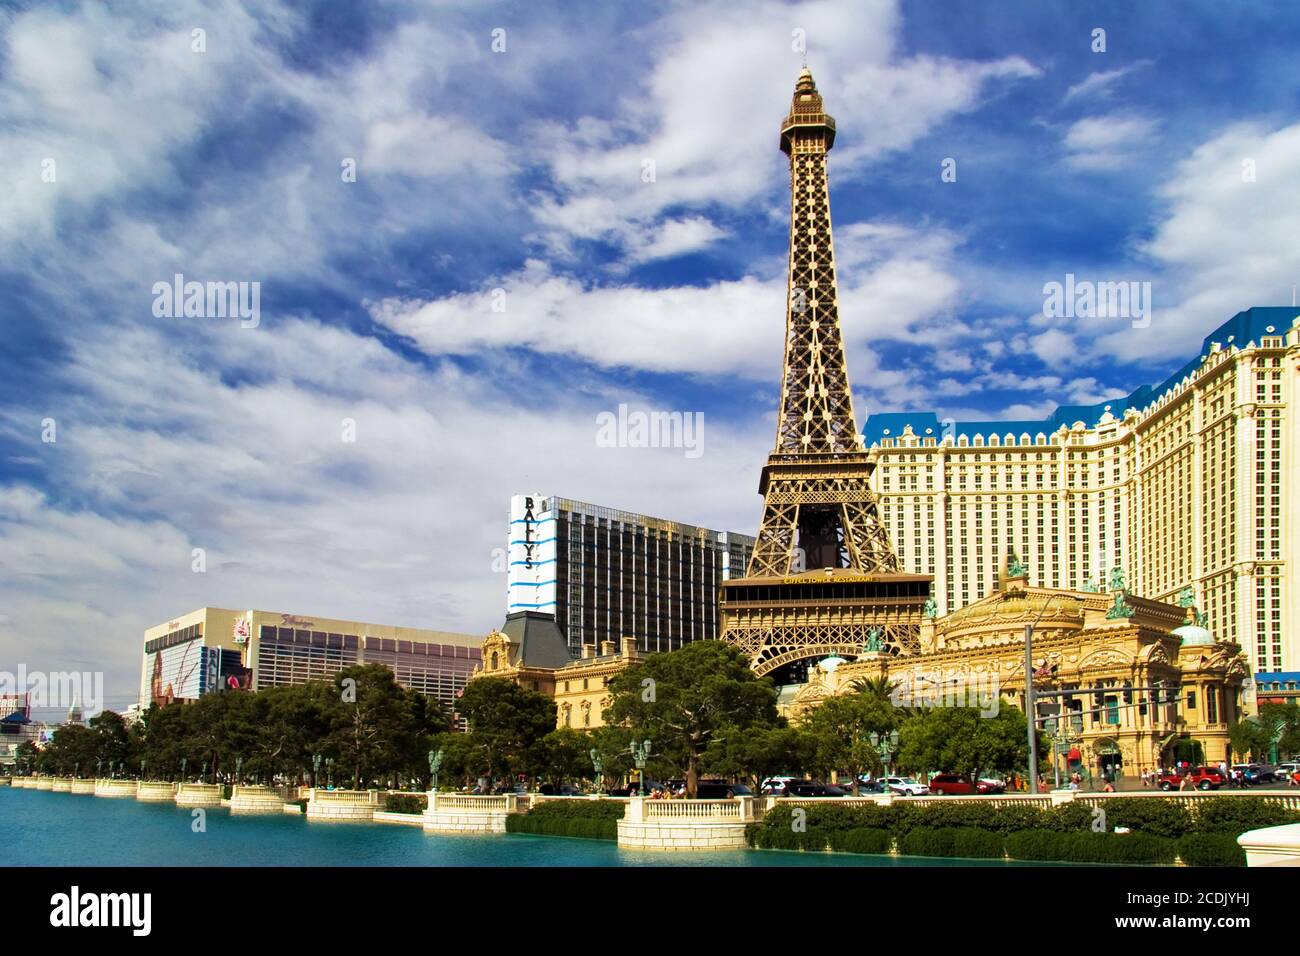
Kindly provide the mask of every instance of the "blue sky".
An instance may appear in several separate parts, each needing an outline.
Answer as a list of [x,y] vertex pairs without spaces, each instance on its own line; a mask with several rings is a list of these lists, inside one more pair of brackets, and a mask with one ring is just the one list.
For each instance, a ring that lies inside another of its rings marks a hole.
[[[1057,404],[1095,403],[1161,379],[1192,356],[1209,330],[1248,306],[1288,304],[1300,261],[1291,220],[1300,205],[1300,11],[1285,3],[823,2],[807,3],[7,4],[0,13],[0,441],[0,670],[104,669],[112,706],[134,694],[142,629],[205,603],[478,632],[500,623],[506,594],[497,560],[510,493],[559,494],[696,523],[752,531],[760,514],[756,475],[774,435],[784,304],[788,172],[776,137],[801,61],[794,30],[840,130],[829,168],[844,325],[857,415],[918,408],[961,419],[1041,418]],[[1044,318],[1042,286],[1070,274],[1096,281],[1151,281],[1152,322]],[[598,448],[596,416],[619,406],[704,413],[704,455],[687,458],[680,449]],[[179,272],[191,280],[260,282],[261,322],[154,317],[152,287]],[[956,182],[940,181],[946,158],[956,160]],[[341,441],[342,420],[355,421],[356,442]],[[192,571],[194,548],[206,551],[206,572]],[[42,441],[43,420],[54,419],[57,441]]]

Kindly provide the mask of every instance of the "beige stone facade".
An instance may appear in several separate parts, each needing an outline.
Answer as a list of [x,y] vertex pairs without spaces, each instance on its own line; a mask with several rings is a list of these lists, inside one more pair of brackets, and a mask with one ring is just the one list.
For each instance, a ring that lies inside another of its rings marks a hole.
[[1163,384],[1099,406],[1063,408],[1046,421],[960,423],[928,413],[871,415],[864,431],[877,463],[871,480],[892,543],[905,571],[933,575],[939,613],[957,610],[985,598],[995,585],[999,559],[1010,545],[1035,567],[1039,583],[1052,588],[1081,588],[1086,580],[1102,581],[1115,564],[1129,570],[1131,591],[1170,602],[1184,586],[1191,586],[1213,632],[1242,645],[1254,671],[1300,671],[1300,602],[1295,600],[1300,525],[1286,510],[1300,484],[1300,458],[1296,453],[1295,391],[1300,380],[1300,309],[1254,308],[1239,314],[1208,337],[1200,355]]
[[557,708],[557,726],[585,730],[603,726],[603,711],[610,701],[607,687],[610,680],[631,664],[642,659],[634,638],[624,638],[617,647],[612,641],[602,642],[598,649],[584,644],[584,656],[556,666],[545,666],[529,663],[521,649],[521,642],[501,630],[490,632],[482,645],[482,664],[472,677],[493,677],[510,679],[522,686],[554,698]]
[[[1026,625],[1034,624],[1033,651],[1035,688],[1041,703],[1060,702],[1064,708],[1054,737],[1078,752],[1090,772],[1112,765],[1128,776],[1172,764],[1178,741],[1197,741],[1207,762],[1229,761],[1227,727],[1242,714],[1241,684],[1249,671],[1240,647],[1187,624],[1187,609],[1124,594],[1122,605],[1132,616],[1115,615],[1116,594],[1031,587],[1026,577],[1004,579],[1001,589],[965,608],[928,622],[922,633],[923,652],[911,656],[865,653],[853,660],[813,669],[813,678],[783,703],[783,711],[795,717],[832,695],[852,692],[859,680],[884,677],[897,684],[896,699],[900,704],[969,706],[992,712],[1004,702],[1024,710]],[[1066,698],[1045,695],[1068,690],[1090,691]]]

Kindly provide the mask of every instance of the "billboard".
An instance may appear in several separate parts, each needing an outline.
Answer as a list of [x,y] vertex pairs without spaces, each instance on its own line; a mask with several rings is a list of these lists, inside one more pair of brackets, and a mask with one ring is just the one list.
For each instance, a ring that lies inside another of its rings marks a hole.
[[508,558],[508,613],[531,611],[554,614],[556,610],[556,515],[547,509],[547,497],[540,495],[515,495],[511,499]]
[[196,700],[207,688],[206,681],[210,656],[205,652],[219,648],[204,648],[201,638],[197,637],[189,641],[162,648],[147,655],[146,665],[150,678],[150,700],[160,706],[176,700]]

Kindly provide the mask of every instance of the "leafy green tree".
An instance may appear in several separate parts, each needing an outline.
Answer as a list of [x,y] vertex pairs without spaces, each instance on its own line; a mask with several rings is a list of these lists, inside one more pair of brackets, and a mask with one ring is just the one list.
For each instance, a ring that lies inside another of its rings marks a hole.
[[[111,711],[104,711],[89,719],[88,724],[94,736],[94,749],[97,758],[102,758],[106,767],[110,764],[119,765],[128,772],[139,769],[139,738],[131,733],[124,718],[118,713]],[[60,728],[61,731],[69,728]]]
[[86,772],[93,773],[101,737],[93,730],[81,724],[58,727],[53,736],[40,755],[40,764],[44,772],[65,776]]
[[786,726],[758,726],[743,730],[732,727],[723,728],[706,751],[701,765],[704,772],[727,778],[748,780],[756,794],[761,789],[762,781],[777,774],[799,774],[816,766],[816,739],[802,728]]
[[688,794],[695,797],[701,758],[723,728],[747,729],[777,726],[776,695],[770,679],[755,677],[742,653],[718,641],[697,641],[671,652],[652,654],[611,679],[609,689],[613,699],[604,716],[607,723],[628,727],[634,739],[650,738],[653,752],[684,767]]
[[974,777],[987,772],[1009,772],[1028,764],[1027,726],[1024,714],[1018,709],[1002,703],[995,716],[985,718],[977,708],[923,708],[900,725],[899,765],[914,772],[943,771]]
[[40,755],[40,751],[33,741],[25,740],[15,748],[15,764],[24,775],[29,775],[36,772]]
[[352,666],[341,671],[333,682],[338,698],[328,705],[327,713],[330,729],[328,744],[343,766],[351,769],[354,789],[393,773],[394,769],[409,761],[410,752],[404,752],[401,742],[406,735],[427,733],[429,727],[417,727],[412,693],[397,684],[393,672],[382,664]]
[[827,776],[831,771],[848,770],[852,773],[854,793],[860,793],[860,778],[864,773],[879,774],[884,768],[879,754],[869,739],[872,733],[884,734],[894,729],[898,722],[898,716],[886,693],[879,693],[869,692],[841,695],[829,698],[808,713],[802,725],[814,741],[815,765]]
[[463,692],[458,709],[468,722],[475,764],[495,780],[519,773],[535,773],[542,764],[542,741],[556,726],[556,709],[553,698],[521,687],[511,680],[485,677],[470,681]]
[[462,789],[469,789],[477,776],[487,771],[486,764],[478,762],[484,758],[469,734],[458,732],[448,732],[436,736],[431,741],[431,749],[443,751],[443,761],[439,774],[439,788],[446,787],[454,781],[459,781]]
[[1248,760],[1251,754],[1259,754],[1267,751],[1266,731],[1258,721],[1247,718],[1236,721],[1228,726],[1228,735],[1230,747],[1233,754],[1238,760]]
[[589,754],[594,745],[593,737],[588,733],[571,728],[563,727],[549,732],[541,742],[547,776],[550,782],[557,785],[563,784],[571,780],[581,780],[592,776],[593,768]]
[[[180,773],[181,761],[190,756],[187,746],[190,735],[190,720],[198,705],[190,706],[175,704],[167,706],[152,704],[142,715],[144,731],[143,735],[142,754],[147,764],[147,772],[151,777],[161,779],[175,779]],[[190,757],[190,762],[194,764],[194,770],[198,771],[198,763]]]

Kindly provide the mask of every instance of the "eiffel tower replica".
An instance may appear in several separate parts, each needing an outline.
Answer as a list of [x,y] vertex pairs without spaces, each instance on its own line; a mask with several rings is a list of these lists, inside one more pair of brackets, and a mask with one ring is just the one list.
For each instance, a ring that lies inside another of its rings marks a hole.
[[799,683],[810,659],[832,655],[852,659],[865,654],[912,654],[920,651],[920,633],[931,577],[901,573],[869,484],[873,464],[855,424],[840,327],[826,167],[837,129],[806,67],[798,78],[789,115],[781,126],[780,147],[790,158],[792,192],[785,356],[775,448],[763,469],[758,489],[765,502],[761,525],[746,577],[725,581],[722,593],[722,639],[745,651],[756,674],[772,674],[778,684]]

